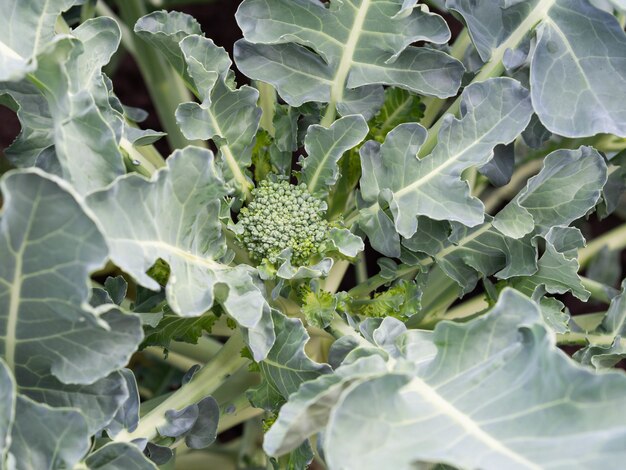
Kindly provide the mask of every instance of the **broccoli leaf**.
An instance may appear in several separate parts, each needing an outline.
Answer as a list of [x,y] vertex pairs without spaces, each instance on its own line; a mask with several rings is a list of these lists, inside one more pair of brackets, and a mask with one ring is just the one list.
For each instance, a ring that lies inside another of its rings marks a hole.
[[[404,237],[411,237],[417,230],[418,216],[425,215],[433,219],[457,221],[473,228],[484,221],[483,203],[470,195],[467,183],[461,180],[461,172],[469,167],[483,165],[491,159],[495,145],[511,142],[528,124],[532,112],[528,92],[516,81],[505,77],[471,85],[463,91],[461,108],[465,111],[460,119],[448,119],[439,133],[439,142],[429,156],[417,159],[417,152],[426,138],[427,131],[417,124],[403,124],[391,131],[382,145],[370,140],[360,149],[363,172],[361,179],[361,192],[363,201],[360,207],[359,224],[368,235],[374,247],[386,256],[399,256],[400,248],[397,241],[390,246],[389,229],[393,225],[395,231]],[[381,200],[389,205],[393,217],[393,221],[382,211]]]
[[300,181],[306,184],[309,192],[316,197],[322,198],[327,195],[339,177],[339,160],[345,152],[359,144],[366,136],[368,132],[368,126],[363,117],[359,115],[350,115],[336,121],[328,128],[318,125],[312,125],[308,129],[305,141],[306,157],[301,160],[302,169]]
[[[111,259],[146,288],[160,290],[160,285],[145,273],[160,257],[169,264],[171,271],[166,288],[167,301],[175,313],[185,317],[197,317],[212,307],[217,298],[226,310],[242,327],[257,331],[250,339],[256,341],[251,347],[257,359],[263,358],[275,340],[270,325],[263,324],[269,318],[263,313],[268,307],[261,289],[257,284],[255,270],[245,265],[230,267],[225,261],[228,255],[219,217],[220,199],[227,194],[226,186],[215,164],[212,152],[196,147],[189,147],[174,153],[167,161],[167,168],[160,170],[150,182],[137,174],[118,179],[110,188],[91,194],[86,201],[101,223],[111,251]],[[223,283],[228,289],[222,293],[219,288]],[[119,223],[121,216],[126,223]]]
[[[340,366],[334,374],[305,383],[292,395],[266,437],[264,449],[272,455],[280,455],[292,449],[314,432],[323,431],[325,458],[331,468],[353,467],[372,469],[385,467],[410,468],[416,461],[446,462],[459,467],[494,469],[505,468],[538,468],[553,464],[558,466],[567,455],[567,467],[586,468],[622,462],[623,452],[619,443],[626,431],[626,421],[613,410],[625,400],[626,378],[619,374],[597,375],[573,362],[555,346],[553,337],[544,324],[538,306],[520,293],[506,288],[495,306],[487,315],[463,324],[444,322],[438,325],[432,338],[401,330],[388,338],[401,347],[389,352],[365,356]],[[436,348],[436,355],[425,354],[429,343]]]
[[349,1],[331,1],[329,6],[317,1],[303,0],[246,0],[241,5],[235,17],[246,38],[236,43],[234,53],[238,68],[249,77],[271,83],[286,102],[292,106],[299,106],[309,101],[332,102],[342,115],[376,109],[382,104],[381,84],[393,85],[420,93],[444,97],[453,95],[458,88],[463,70],[461,63],[442,52],[432,49],[409,46],[416,41],[427,41],[439,44],[446,42],[450,36],[449,29],[440,16],[410,5],[379,0]]
[[59,15],[73,6],[84,2],[84,0],[5,0],[3,4],[3,13],[0,17],[0,81],[18,81],[37,69],[38,65],[37,55],[55,38],[55,24]]
[[500,61],[507,49],[514,48],[534,29],[537,36],[536,46],[532,50],[530,60],[530,84],[533,106],[542,123],[552,132],[569,137],[583,137],[606,132],[626,137],[626,33],[613,15],[597,8],[585,0],[538,0],[502,3],[498,1],[481,2],[479,6],[471,0],[448,0],[447,5],[461,14],[467,23],[473,40],[483,60]]

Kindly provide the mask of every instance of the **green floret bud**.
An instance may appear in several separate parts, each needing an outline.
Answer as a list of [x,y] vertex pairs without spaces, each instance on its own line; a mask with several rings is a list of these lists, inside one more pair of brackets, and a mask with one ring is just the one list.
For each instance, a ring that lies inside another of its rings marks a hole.
[[275,182],[264,180],[252,192],[253,200],[240,211],[239,221],[243,229],[240,239],[254,259],[259,262],[266,259],[275,264],[280,253],[289,247],[292,251],[291,263],[295,266],[305,265],[317,254],[328,233],[328,223],[325,219],[326,204],[310,194],[304,184],[296,186],[285,181]]

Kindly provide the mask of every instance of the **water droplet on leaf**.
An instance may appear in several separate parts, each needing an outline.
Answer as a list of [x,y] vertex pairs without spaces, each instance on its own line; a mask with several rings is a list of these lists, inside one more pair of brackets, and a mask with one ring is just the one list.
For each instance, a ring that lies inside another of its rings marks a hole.
[[558,49],[558,44],[554,41],[548,41],[546,47],[548,51],[548,52],[553,53],[553,54],[557,52],[559,48]]

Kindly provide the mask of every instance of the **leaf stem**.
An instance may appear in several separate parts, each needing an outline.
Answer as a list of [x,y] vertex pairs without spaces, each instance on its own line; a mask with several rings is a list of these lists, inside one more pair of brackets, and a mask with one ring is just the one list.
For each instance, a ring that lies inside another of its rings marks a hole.
[[616,296],[619,292],[614,288],[599,282],[583,276],[579,276],[582,284],[591,294],[591,298],[604,303],[609,304],[612,298]]
[[588,265],[592,258],[606,246],[610,250],[620,250],[626,248],[626,224],[622,224],[616,228],[607,232],[599,237],[596,238],[585,247],[579,250],[578,260],[580,268],[582,269]]
[[345,260],[337,260],[333,265],[327,277],[324,282],[324,290],[333,293],[337,292],[342,281],[350,265],[350,262]]
[[[447,100],[434,97],[427,97],[422,101],[426,105],[426,109],[420,123],[426,128],[430,127],[439,115]],[[464,28],[460,34],[457,37],[450,50],[450,55],[460,61],[463,57],[467,49],[471,44],[471,39],[467,28]]]
[[357,284],[361,284],[367,282],[368,279],[367,260],[365,252],[360,252],[358,256],[357,262],[355,266],[355,271],[356,280]]
[[153,174],[160,168],[164,167],[165,163],[163,160],[159,161],[152,155],[149,159],[129,141],[126,138],[122,137],[119,144],[120,148],[128,155],[132,167],[139,169],[140,168],[144,170],[143,174],[147,173],[147,177]]
[[370,346],[372,345],[359,334],[339,316],[339,314],[335,313],[334,317],[327,329],[330,334],[337,339],[338,339],[344,336],[349,336],[353,338],[362,346]]
[[[191,143],[183,135],[179,128],[175,118],[175,112],[179,104],[191,100],[191,96],[181,80],[170,65],[162,58],[147,44],[141,40],[136,40],[128,27],[123,30],[123,42],[125,46],[132,44],[128,50],[134,58],[139,68],[155,107],[161,123],[167,134],[167,139],[170,145],[174,149],[182,148]],[[141,17],[148,13],[142,0],[118,0],[117,4],[123,21],[128,26],[133,25]],[[98,2],[99,12],[107,11]],[[205,143],[193,142],[199,146]]]
[[[562,334],[557,334],[557,344],[562,345],[566,345],[587,346],[588,344],[608,346],[612,345],[615,340],[615,336],[611,334],[589,334],[581,332],[570,332]],[[621,338],[620,342],[624,341]]]
[[236,332],[224,345],[217,355],[204,367],[198,372],[188,384],[172,394],[160,404],[141,418],[137,427],[133,432],[121,431],[113,440],[117,442],[129,442],[135,439],[144,438],[151,440],[158,436],[158,429],[166,423],[165,412],[172,409],[180,410],[199,401],[213,392],[223,383],[224,379],[249,363],[249,359],[241,357],[240,352],[245,345],[240,331]]
[[336,104],[332,101],[330,102],[329,102],[324,115],[321,121],[320,120],[320,125],[327,128],[334,122],[336,114],[335,105]]
[[255,85],[259,93],[258,104],[262,111],[260,123],[260,127],[268,132],[270,136],[275,137],[275,130],[273,120],[275,114],[276,100],[276,92],[272,85],[256,80]]

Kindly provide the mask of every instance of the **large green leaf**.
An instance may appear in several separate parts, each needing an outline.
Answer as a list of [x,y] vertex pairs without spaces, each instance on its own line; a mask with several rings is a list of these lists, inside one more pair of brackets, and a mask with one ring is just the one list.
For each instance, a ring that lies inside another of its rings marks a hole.
[[[483,204],[477,199],[471,196],[468,184],[461,180],[461,173],[469,167],[482,165],[491,159],[495,145],[511,142],[523,131],[530,119],[532,112],[528,92],[516,81],[506,78],[497,78],[469,86],[463,91],[461,108],[463,112],[460,119],[449,118],[440,130],[438,143],[431,154],[421,159],[415,156],[426,137],[427,131],[417,124],[403,124],[391,131],[382,145],[373,141],[368,142],[360,149],[363,172],[361,179],[361,193],[363,201],[360,207],[359,224],[371,239],[374,248],[388,256],[399,256],[399,243],[389,246],[389,229],[392,224],[396,232],[404,237],[411,237],[417,230],[418,216],[427,216],[433,219],[457,221],[471,227],[484,221]],[[393,223],[380,204],[380,199],[388,204],[393,216]]]
[[177,150],[167,161],[167,167],[156,173],[150,181],[136,174],[118,179],[110,188],[91,194],[86,201],[101,223],[111,251],[111,259],[140,284],[156,291],[161,286],[145,272],[160,258],[169,264],[171,271],[166,288],[167,303],[179,315],[189,317],[199,316],[211,308],[217,298],[229,314],[244,327],[261,333],[252,346],[256,358],[264,357],[274,341],[273,333],[268,336],[267,331],[271,331],[271,324],[264,324],[268,317],[262,313],[268,308],[261,289],[256,283],[256,271],[247,265],[228,266],[229,257],[219,217],[220,199],[228,193],[211,151],[195,147]]
[[327,5],[317,0],[246,0],[240,6],[235,17],[246,38],[235,43],[235,58],[238,68],[249,77],[271,83],[286,102],[295,107],[310,101],[333,102],[342,115],[379,107],[382,103],[381,84],[393,85],[420,93],[444,97],[453,95],[458,88],[463,71],[461,63],[438,50],[409,46],[416,41],[427,41],[439,44],[445,43],[450,37],[449,29],[441,17],[411,3],[401,1],[367,0],[332,1]]
[[81,3],[85,0],[3,0],[2,9],[2,15],[0,15],[0,81],[15,81],[20,80],[30,73],[37,69],[37,56],[55,36],[55,24],[59,15],[74,5]]
[[[393,329],[378,333],[397,345],[386,364],[374,355],[338,368],[332,384],[320,386],[331,379],[325,376],[304,384],[290,398],[289,413],[281,414],[268,435],[265,447],[270,453],[281,454],[292,448],[313,432],[324,428],[324,455],[330,468],[412,469],[416,462],[444,462],[456,467],[492,469],[513,468],[619,468],[626,454],[623,442],[626,432],[626,418],[615,411],[626,404],[626,377],[621,373],[598,374],[573,362],[556,347],[553,336],[546,328],[537,305],[518,292],[507,288],[490,314],[463,324],[444,322],[437,326],[432,339],[405,331],[394,338]],[[382,362],[381,367],[367,367],[373,375],[360,374],[365,360]],[[436,348],[436,357],[428,355],[428,342]]]
[[607,179],[607,171],[605,162],[595,149],[588,147],[581,147],[577,150],[557,150],[547,156],[540,174],[530,179],[524,189],[496,216],[493,224],[502,233],[513,238],[520,238],[533,231],[544,236],[552,226],[559,225],[567,225],[581,217],[597,203]]
[[4,360],[15,377],[18,392],[56,407],[76,407],[84,414],[90,431],[95,432],[110,421],[128,394],[123,377],[116,371],[125,365],[141,340],[142,334],[139,317],[121,312],[114,304],[93,308],[87,303],[89,293],[88,274],[103,265],[107,255],[107,246],[95,223],[78,200],[76,194],[60,179],[33,169],[8,173],[2,180],[1,186],[5,201],[0,227],[0,256],[4,262],[0,265],[0,346]]
[[537,39],[530,62],[530,81],[533,106],[542,123],[552,132],[569,137],[590,136],[599,133],[612,133],[626,137],[626,34],[614,16],[593,6],[587,0],[535,0],[520,2],[485,1],[477,3],[471,0],[448,0],[447,5],[461,14],[468,24],[471,35],[484,61],[502,59],[507,49],[514,48],[535,28]]

